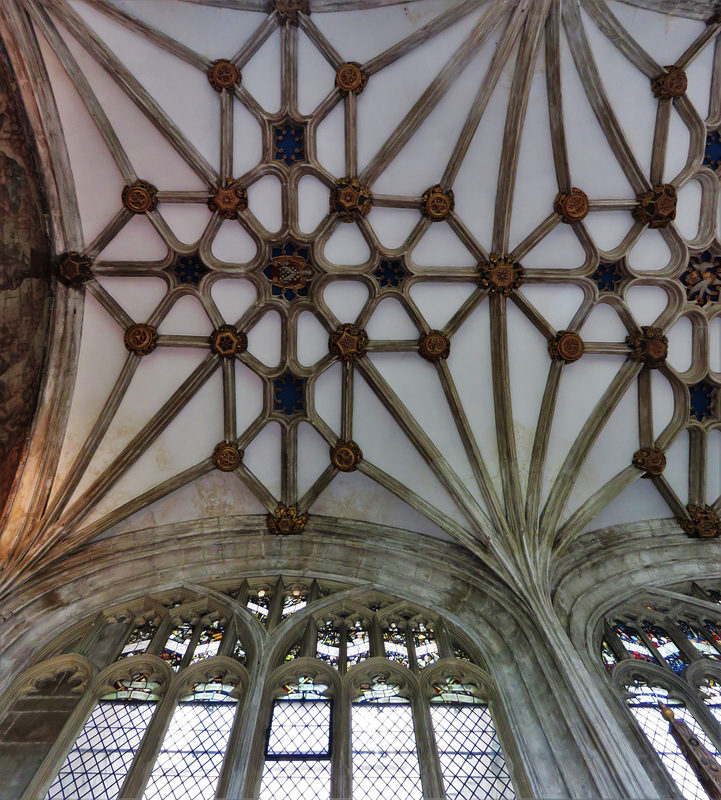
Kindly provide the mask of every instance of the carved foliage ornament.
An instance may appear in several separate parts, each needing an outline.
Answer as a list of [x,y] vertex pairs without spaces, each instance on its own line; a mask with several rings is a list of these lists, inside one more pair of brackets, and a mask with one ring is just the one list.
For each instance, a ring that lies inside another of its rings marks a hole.
[[240,464],[243,458],[244,453],[233,443],[223,441],[217,444],[214,449],[212,455],[212,462],[217,469],[224,472],[230,472],[236,469]]
[[210,347],[217,353],[223,357],[228,358],[234,357],[236,354],[244,352],[247,348],[248,342],[246,334],[240,331],[234,325],[223,325],[219,328],[214,330],[210,336]]
[[633,211],[633,217],[637,222],[648,224],[650,229],[666,228],[676,217],[677,194],[675,188],[670,184],[656,185],[651,191],[637,196],[639,204]]
[[88,257],[76,252],[69,252],[60,256],[58,260],[58,272],[59,278],[65,285],[78,287],[82,285],[93,278],[92,267],[92,261]]
[[587,195],[579,189],[574,187],[569,194],[559,193],[556,198],[554,204],[554,211],[561,215],[562,222],[569,224],[581,221],[587,216],[589,209],[589,201]]
[[643,326],[640,331],[634,332],[626,337],[626,341],[631,350],[629,356],[630,360],[642,361],[646,367],[653,369],[664,365],[668,352],[668,341],[661,329],[649,326]]
[[423,216],[434,221],[441,221],[447,218],[454,209],[454,195],[452,190],[444,191],[440,185],[434,185],[425,191],[421,199],[421,212]]
[[299,19],[298,14],[302,13],[306,15],[310,15],[310,7],[309,0],[275,0],[274,4],[279,18],[281,22],[290,24],[296,26],[299,24]]
[[122,192],[122,203],[127,210],[135,214],[145,213],[157,207],[157,188],[148,182],[143,180],[137,180],[135,183],[125,186]]
[[279,504],[274,513],[267,516],[267,523],[270,533],[283,535],[294,534],[299,534],[303,532],[308,521],[308,513],[299,514],[296,504],[288,507],[283,504]]
[[429,361],[434,362],[441,358],[447,359],[450,353],[450,341],[447,336],[440,331],[434,330],[422,335],[419,339],[419,354],[425,359]]
[[227,219],[235,219],[237,212],[246,210],[248,203],[247,190],[235,182],[226,187],[220,186],[215,188],[214,193],[208,200],[208,207],[213,212],[217,211],[222,218]]
[[234,63],[224,59],[218,59],[213,62],[208,72],[208,78],[211,86],[218,92],[232,89],[235,85],[240,83],[242,76],[240,71]]
[[490,295],[496,293],[507,296],[522,285],[525,271],[521,265],[510,257],[492,253],[489,257],[489,263],[478,265],[479,275],[478,282],[480,287],[487,290]]
[[691,505],[687,505],[687,509],[690,519],[677,519],[683,530],[691,537],[704,538],[716,538],[721,532],[721,522],[713,509],[707,505],[703,508]]
[[686,92],[688,84],[686,73],[680,68],[674,65],[665,66],[666,73],[652,79],[651,84],[654,96],[658,99],[671,99],[680,97]]
[[661,475],[665,469],[667,463],[665,455],[661,450],[655,447],[648,447],[646,448],[641,448],[635,452],[632,458],[632,463],[634,467],[645,472],[643,478],[648,478]]
[[580,359],[584,352],[584,342],[578,334],[563,330],[557,333],[555,339],[548,341],[548,349],[550,357],[555,360],[562,360],[566,363],[572,363]]
[[331,191],[330,198],[330,210],[337,212],[342,222],[352,222],[359,218],[367,216],[371,209],[373,202],[371,191],[355,178],[346,177],[339,180],[336,185]]
[[336,76],[336,85],[342,91],[348,93],[360,94],[368,83],[368,74],[361,70],[359,63],[353,62],[349,62],[342,65],[338,70]]
[[353,440],[347,441],[340,441],[330,449],[330,457],[332,465],[339,470],[345,472],[351,472],[356,470],[358,464],[362,458],[362,452],[358,446]]
[[157,331],[154,327],[144,324],[134,324],[127,329],[124,336],[124,344],[128,350],[138,355],[143,356],[150,354],[156,347],[158,339],[158,335]]
[[365,355],[368,342],[368,336],[364,329],[359,328],[352,324],[348,323],[340,326],[329,338],[329,352],[333,355],[337,356],[342,362],[348,362]]

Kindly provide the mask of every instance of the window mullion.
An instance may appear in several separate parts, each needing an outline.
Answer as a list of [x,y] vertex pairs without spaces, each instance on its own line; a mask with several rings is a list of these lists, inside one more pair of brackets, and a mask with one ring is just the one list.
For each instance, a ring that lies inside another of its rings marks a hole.
[[275,584],[266,622],[266,629],[270,632],[276,628],[281,619],[283,607],[284,595],[284,584],[281,576]]
[[116,800],[135,800],[142,797],[157,757],[162,745],[174,711],[176,706],[175,698],[169,692],[159,702],[148,725]]
[[660,653],[643,629],[643,625],[641,620],[633,623],[636,627],[639,636],[649,651],[661,666],[672,671],[671,668],[666,660]]
[[377,614],[373,614],[370,621],[369,632],[370,656],[373,657],[381,657],[385,656],[385,652],[383,638],[383,634]]
[[423,793],[425,798],[445,798],[445,792],[439,757],[434,735],[429,705],[425,698],[414,696],[412,700],[413,720]]
[[301,657],[315,657],[316,653],[317,639],[317,625],[314,619],[311,617],[308,621],[301,642]]
[[418,674],[418,665],[415,650],[415,646],[412,633],[412,628],[413,624],[411,620],[407,620],[405,624],[405,633],[406,647],[408,655],[409,667],[414,674]]
[[265,682],[267,678],[267,665],[259,665],[258,669],[251,675],[250,682],[244,693],[242,702],[237,709],[215,795],[218,798],[246,798],[256,797],[259,790],[264,761],[264,755],[266,732],[265,720],[270,718],[273,698],[263,700]]
[[339,636],[339,662],[338,666],[340,675],[345,676],[347,669],[347,632],[348,628],[346,619],[341,621]]
[[172,614],[168,613],[163,618],[146,652],[149,655],[154,655],[160,657],[167,639],[172,629]]
[[347,686],[339,697],[333,697],[331,724],[331,800],[348,800],[352,794],[352,749],[351,726],[351,705]]
[[453,645],[446,627],[442,619],[438,618],[435,622],[435,634],[438,645],[439,655],[440,659],[449,658],[453,658],[454,656]]

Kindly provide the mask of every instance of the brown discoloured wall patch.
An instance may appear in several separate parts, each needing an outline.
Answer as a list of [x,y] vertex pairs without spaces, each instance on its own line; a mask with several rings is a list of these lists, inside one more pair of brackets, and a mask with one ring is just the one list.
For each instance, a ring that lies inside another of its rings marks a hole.
[[5,505],[21,458],[37,400],[47,334],[51,294],[50,271],[50,249],[37,172],[34,165],[31,137],[4,53],[0,48],[0,510]]

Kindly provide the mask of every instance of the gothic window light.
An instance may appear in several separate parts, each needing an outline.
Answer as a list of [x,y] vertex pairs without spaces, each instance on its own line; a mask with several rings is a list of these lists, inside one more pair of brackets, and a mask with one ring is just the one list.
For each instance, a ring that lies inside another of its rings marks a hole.
[[190,687],[190,693],[181,698],[174,712],[143,796],[144,800],[164,800],[170,797],[188,796],[202,800],[213,800],[236,710],[238,683],[231,678],[221,674],[209,676]]
[[354,796],[380,800],[385,797],[395,797],[399,800],[422,800],[423,794],[411,703],[409,699],[403,696],[403,687],[380,675],[358,686],[359,696],[354,700],[351,714],[353,789]]
[[[281,579],[248,581],[229,587],[217,584],[209,594],[182,591],[143,598],[99,615],[93,626],[80,641],[89,644],[88,657],[96,656],[98,674],[80,694],[79,709],[68,721],[21,799],[114,800],[120,795],[151,800],[187,794],[199,800],[210,800],[235,768],[240,746],[257,754],[246,777],[247,796],[270,800],[339,796],[420,800],[425,796],[510,800],[514,795],[487,698],[493,684],[471,642],[436,615],[398,599],[362,588]],[[260,691],[264,699],[256,711],[255,736],[233,736],[246,691]],[[258,614],[256,601],[263,585],[271,598],[264,614]],[[78,654],[59,657],[84,662]]]
[[721,622],[721,613],[714,608],[715,602],[709,589],[693,584],[690,588],[677,591],[648,589],[640,593],[636,598],[609,614],[601,632],[599,644],[601,660],[610,679],[625,701],[642,732],[683,795],[689,800],[708,797],[694,770],[671,734],[670,721],[663,716],[664,706],[668,706],[676,719],[686,723],[691,732],[714,758],[718,759],[721,742],[719,682],[721,678],[721,639],[716,638]]
[[63,800],[70,798],[77,800],[116,797],[121,787],[157,705],[159,682],[142,673],[134,673],[128,679],[115,681],[112,691],[102,696],[92,712],[46,795],[46,800]]

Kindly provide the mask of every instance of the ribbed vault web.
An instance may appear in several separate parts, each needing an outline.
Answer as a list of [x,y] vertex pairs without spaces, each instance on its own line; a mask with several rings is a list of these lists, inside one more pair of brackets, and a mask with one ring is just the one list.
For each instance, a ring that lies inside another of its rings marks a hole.
[[[40,515],[10,524],[11,572],[34,570],[109,529],[227,514],[277,514],[280,505],[304,514],[381,522],[460,542],[480,558],[507,567],[520,551],[544,561],[591,527],[652,517],[689,518],[688,506],[719,509],[721,343],[717,228],[721,63],[718,19],[707,20],[708,4],[681,4],[673,18],[652,11],[664,4],[563,0],[421,0],[403,7],[311,1],[309,14],[257,1],[21,0],[16,17],[31,20],[51,82],[40,109],[49,121],[57,111],[65,137],[53,153],[59,172],[68,164],[76,193],[65,211],[81,223],[66,226],[63,246],[91,268],[85,291],[83,330],[73,399],[48,501]],[[657,462],[633,466],[634,453],[646,449]],[[672,70],[685,72],[689,88],[676,92]]]

